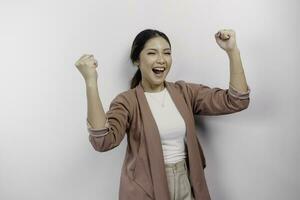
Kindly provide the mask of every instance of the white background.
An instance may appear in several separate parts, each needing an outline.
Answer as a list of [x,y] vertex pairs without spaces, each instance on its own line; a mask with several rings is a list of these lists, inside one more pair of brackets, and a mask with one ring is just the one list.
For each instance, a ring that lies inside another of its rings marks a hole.
[[299,115],[300,98],[299,69],[299,5],[298,1],[260,0],[211,0],[207,1],[189,0],[182,1],[162,0],[143,1],[139,0],[76,0],[60,1],[56,0],[40,1],[6,1],[0,0],[0,92],[0,200],[53,200],[85,200],[118,199],[119,180],[127,143],[125,137],[119,147],[106,153],[95,152],[89,142],[86,124],[87,105],[84,80],[73,64],[84,53],[93,54],[98,59],[99,87],[100,97],[106,111],[112,99],[119,93],[128,89],[130,80],[137,69],[131,65],[129,58],[130,48],[135,35],[147,28],[157,29],[168,35],[172,43],[173,63],[167,81],[185,80],[214,87],[228,88],[229,79],[229,62],[227,54],[215,43],[214,34],[220,29],[232,29],[236,31],[238,46],[240,50],[247,81],[251,89],[251,101],[248,109],[231,115],[196,118],[200,141],[203,147],[207,160],[206,177],[212,200],[296,200],[300,197]]

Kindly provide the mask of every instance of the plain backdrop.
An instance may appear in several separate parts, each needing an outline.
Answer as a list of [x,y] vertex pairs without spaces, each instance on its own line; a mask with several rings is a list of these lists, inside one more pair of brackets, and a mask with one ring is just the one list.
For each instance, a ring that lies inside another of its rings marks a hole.
[[278,0],[202,0],[187,0],[183,1],[167,0],[68,0],[28,1],[0,0],[0,7],[0,121],[0,200],[7,200],[100,200],[113,200],[118,198],[119,180],[127,142],[125,137],[120,146],[106,153],[96,152],[89,142],[86,124],[87,104],[84,80],[74,64],[82,54],[93,54],[98,61],[98,82],[100,97],[106,112],[112,99],[121,92],[129,89],[129,82],[136,70],[130,62],[129,55],[133,39],[141,31],[148,28],[158,29],[168,35],[172,44],[173,63],[167,81],[183,80],[226,89],[229,84],[229,62],[227,54],[216,44],[214,34],[221,29],[235,29],[247,81],[251,89],[250,104],[248,109],[238,113],[221,116],[196,116],[195,121],[197,125],[199,140],[203,147],[207,161],[205,173],[212,200],[298,200],[300,195],[300,156],[299,113],[300,99],[299,63],[300,59],[299,38],[299,2],[295,0],[282,1]]

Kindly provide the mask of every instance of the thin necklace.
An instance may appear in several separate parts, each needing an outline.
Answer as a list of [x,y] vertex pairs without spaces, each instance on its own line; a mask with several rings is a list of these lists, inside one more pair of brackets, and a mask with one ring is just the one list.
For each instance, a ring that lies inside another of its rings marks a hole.
[[165,97],[167,89],[165,88],[163,92],[163,99],[161,103],[161,100],[156,98],[153,94],[149,93],[148,93],[150,97],[154,99],[158,102],[159,102],[159,103],[161,107],[165,107]]

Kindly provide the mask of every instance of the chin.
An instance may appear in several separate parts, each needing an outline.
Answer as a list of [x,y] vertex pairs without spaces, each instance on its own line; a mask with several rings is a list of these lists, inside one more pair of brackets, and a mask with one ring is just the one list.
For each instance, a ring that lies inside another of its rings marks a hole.
[[149,77],[151,81],[151,85],[152,84],[156,86],[160,86],[159,85],[163,84],[166,79],[167,73],[165,74],[161,77],[157,78],[159,77],[157,77],[153,74]]
[[165,76],[164,78],[159,79],[155,79],[151,82],[155,85],[159,85],[162,84],[165,80]]

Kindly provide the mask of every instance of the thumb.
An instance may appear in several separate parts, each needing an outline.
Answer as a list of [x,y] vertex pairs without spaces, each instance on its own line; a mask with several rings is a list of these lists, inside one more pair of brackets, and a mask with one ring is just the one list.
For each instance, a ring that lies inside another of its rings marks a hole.
[[219,32],[214,35],[215,37],[216,42],[217,42],[221,41],[220,34]]
[[215,33],[215,38],[217,39],[218,38],[219,39],[221,33],[220,32],[216,32],[218,33]]

